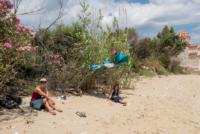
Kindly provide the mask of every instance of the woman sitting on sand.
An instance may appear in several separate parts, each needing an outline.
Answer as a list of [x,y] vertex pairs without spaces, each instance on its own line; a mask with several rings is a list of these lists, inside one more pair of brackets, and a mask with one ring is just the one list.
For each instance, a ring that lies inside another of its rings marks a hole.
[[115,102],[121,102],[119,103],[123,104],[123,106],[126,106],[127,102],[123,102],[121,98],[120,96],[119,98],[119,85],[117,84],[115,84],[112,91],[111,92],[110,96],[109,96],[108,100],[110,100],[110,99]]
[[45,88],[46,83],[46,79],[45,78],[41,78],[43,79],[40,79],[40,85],[34,89],[32,96],[32,98],[30,104],[31,107],[39,110],[40,109],[45,106],[49,112],[53,115],[56,115],[56,113],[52,111],[51,107],[55,110],[59,111],[57,112],[62,112],[62,110],[56,108],[55,106],[55,102],[49,97],[49,93],[46,87]]

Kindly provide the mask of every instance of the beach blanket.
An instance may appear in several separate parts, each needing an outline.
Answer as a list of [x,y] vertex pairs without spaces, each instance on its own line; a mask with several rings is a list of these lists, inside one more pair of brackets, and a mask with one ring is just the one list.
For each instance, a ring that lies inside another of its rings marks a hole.
[[[122,63],[127,62],[128,62],[128,56],[126,55],[120,54],[122,53],[117,53],[117,49],[115,48],[114,47],[113,54],[114,52],[116,56],[115,59],[115,63],[119,65],[120,66],[122,66]],[[89,71],[95,70],[101,68],[100,72],[101,71],[104,70],[106,68],[112,68],[116,65],[114,63],[110,63],[107,58],[104,63],[105,64],[95,65],[91,66],[89,69]],[[104,68],[101,67],[106,67]]]
[[100,68],[100,65],[94,65],[90,67],[89,70],[90,71]]
[[[111,68],[114,67],[114,63],[110,63],[107,58],[104,63],[105,64],[95,65],[91,66],[89,69],[89,71],[95,70],[101,68],[101,69],[101,71],[105,69],[106,68]],[[106,67],[104,68],[101,67]]]
[[115,64],[116,63],[120,66],[122,66],[123,61],[124,62],[128,62],[128,56],[126,55],[120,54],[122,53],[117,53],[115,60]]

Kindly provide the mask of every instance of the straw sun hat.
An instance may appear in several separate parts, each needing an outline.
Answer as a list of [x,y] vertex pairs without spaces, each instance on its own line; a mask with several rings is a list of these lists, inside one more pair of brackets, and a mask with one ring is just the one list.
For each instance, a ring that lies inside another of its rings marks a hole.
[[42,78],[41,77],[40,82],[43,81],[47,81],[46,78]]

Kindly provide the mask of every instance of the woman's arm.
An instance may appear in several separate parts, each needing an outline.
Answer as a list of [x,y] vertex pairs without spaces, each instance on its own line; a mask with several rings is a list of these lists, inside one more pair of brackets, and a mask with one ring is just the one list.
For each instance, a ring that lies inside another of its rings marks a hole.
[[45,92],[48,97],[49,95],[49,93],[46,87],[45,88]]
[[113,90],[112,90],[110,95],[108,99],[109,101],[111,99],[113,92]]
[[35,91],[42,96],[43,96],[48,99],[54,101],[52,99],[43,92],[38,88],[36,88]]
[[[46,87],[45,86],[45,91],[46,95],[50,98],[49,93]],[[53,105],[55,105],[55,103],[52,99],[50,100]]]

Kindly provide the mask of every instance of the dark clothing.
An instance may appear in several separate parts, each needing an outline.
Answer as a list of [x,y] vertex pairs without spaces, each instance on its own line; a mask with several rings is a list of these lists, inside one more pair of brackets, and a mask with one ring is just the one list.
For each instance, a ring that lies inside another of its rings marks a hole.
[[44,109],[44,105],[42,105],[42,102],[44,98],[41,98],[30,102],[30,106],[33,108],[38,109],[36,110],[43,109]]
[[112,95],[111,100],[115,102],[119,102],[119,100],[122,100],[121,97],[116,97],[114,98],[113,96],[118,96],[118,92],[120,91],[116,90],[118,91],[114,90],[113,89],[113,94]]

